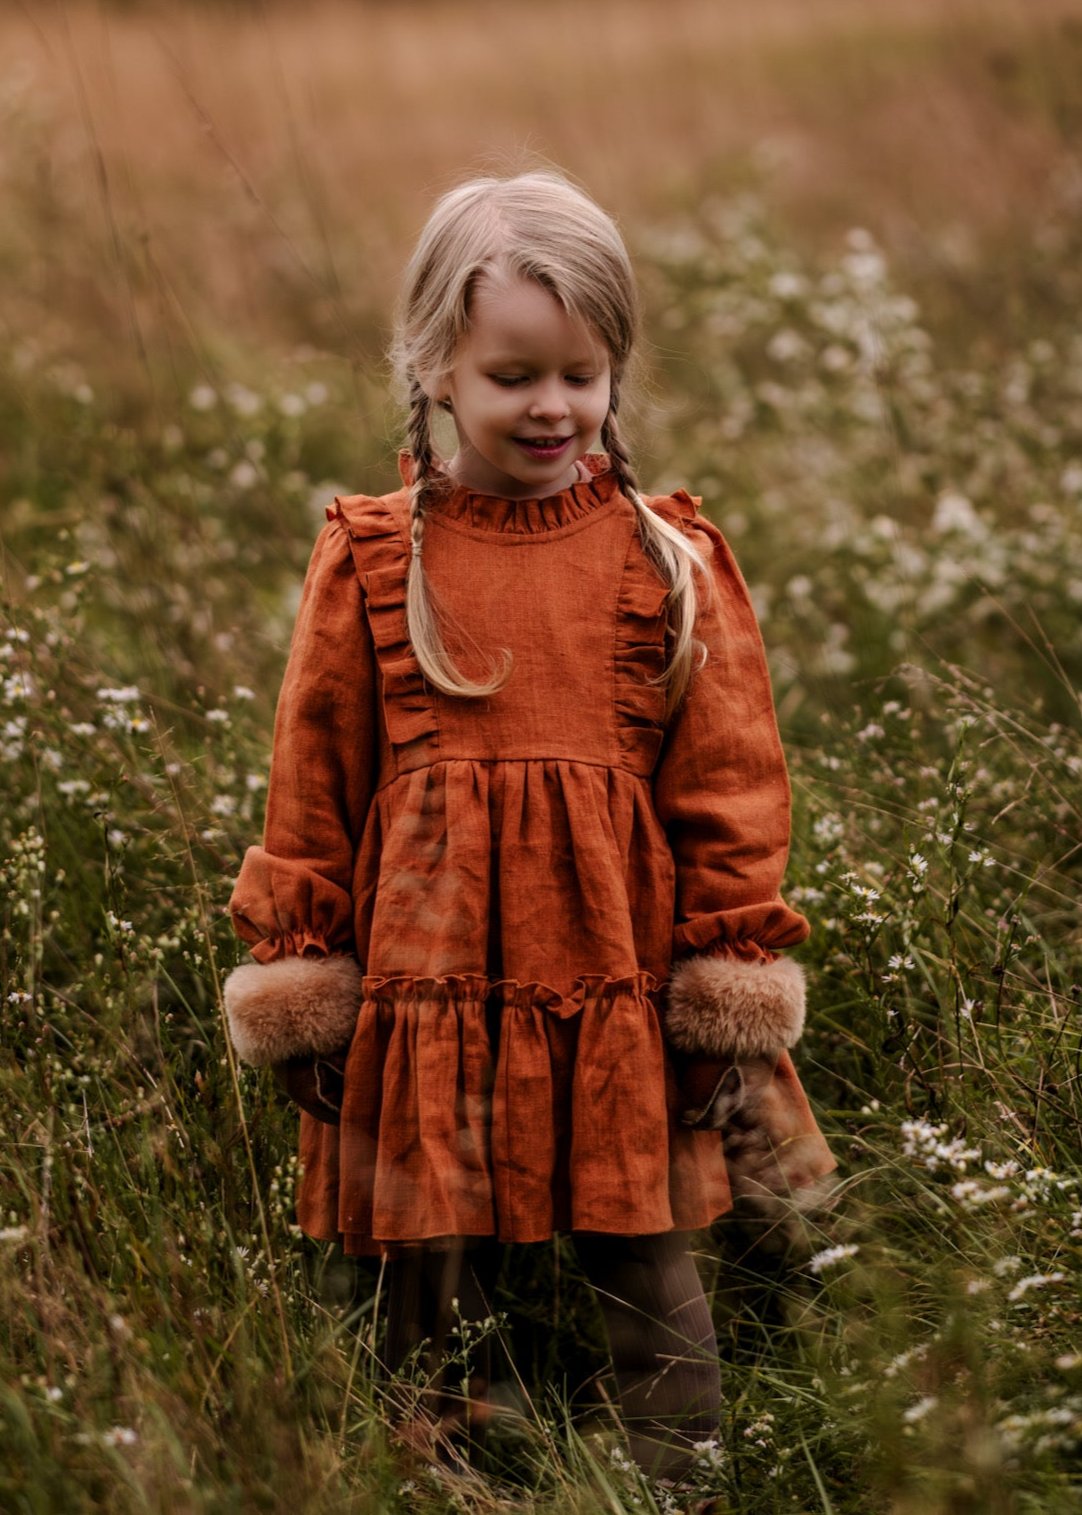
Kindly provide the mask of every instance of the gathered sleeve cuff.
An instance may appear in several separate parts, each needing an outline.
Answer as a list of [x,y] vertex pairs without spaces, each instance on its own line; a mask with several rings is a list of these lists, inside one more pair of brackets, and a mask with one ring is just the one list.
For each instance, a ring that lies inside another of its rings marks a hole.
[[317,538],[305,579],[276,713],[263,842],[247,851],[228,906],[235,931],[250,948],[253,961],[234,970],[225,983],[226,1011],[234,1044],[243,1060],[258,1064],[335,1051],[349,1040],[358,1011],[361,970],[354,954],[352,865],[375,784],[378,753],[375,660],[347,532],[342,522],[333,518]]
[[738,1058],[776,1054],[798,1041],[804,1023],[804,977],[799,964],[780,955],[809,936],[809,921],[786,904],[780,892],[789,852],[791,792],[778,729],[764,645],[745,581],[720,530],[696,514],[680,522],[709,567],[709,593],[701,588],[696,634],[707,652],[668,728],[654,778],[654,801],[675,861],[676,909],[666,1027],[669,1040],[683,1051]]
[[353,910],[351,892],[314,869],[309,861],[277,857],[261,846],[253,846],[247,850],[229,905],[236,934],[247,943],[256,962],[269,963],[288,956],[317,957],[353,951]]

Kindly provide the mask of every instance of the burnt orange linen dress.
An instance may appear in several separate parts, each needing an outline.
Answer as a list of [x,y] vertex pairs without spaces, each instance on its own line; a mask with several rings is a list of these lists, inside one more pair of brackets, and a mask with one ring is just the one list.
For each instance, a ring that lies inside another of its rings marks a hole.
[[[733,1205],[718,1132],[692,1132],[676,1122],[677,1089],[661,1036],[662,995],[674,956],[701,949],[769,959],[806,938],[809,924],[778,897],[788,852],[790,793],[759,630],[742,577],[722,536],[683,490],[650,504],[707,550],[718,594],[698,623],[710,657],[666,730],[663,690],[646,682],[664,668],[667,588],[643,551],[634,507],[621,493],[605,454],[586,458],[591,477],[549,498],[511,502],[448,484],[426,520],[423,563],[459,667],[479,676],[488,654],[507,646],[515,659],[507,687],[488,699],[447,698],[426,684],[407,638],[408,492],[337,498],[311,557],[278,706],[263,847],[249,848],[230,903],[236,929],[261,963],[289,954],[355,953],[364,971],[363,997],[348,1059],[340,1127],[301,1116],[300,1226],[355,1253],[446,1235],[488,1235],[533,1242],[564,1228],[635,1234],[704,1226]],[[787,1052],[775,1076],[800,1129],[817,1129]]]

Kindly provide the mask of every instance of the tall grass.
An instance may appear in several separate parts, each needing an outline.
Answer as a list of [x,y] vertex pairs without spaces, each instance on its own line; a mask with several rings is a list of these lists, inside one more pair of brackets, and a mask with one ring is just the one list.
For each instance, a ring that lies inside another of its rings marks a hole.
[[[223,911],[242,848],[258,834],[274,697],[307,551],[334,488],[389,488],[394,421],[377,368],[343,363],[335,330],[379,336],[394,243],[466,138],[390,137],[364,235],[384,239],[383,255],[342,275],[349,216],[284,224],[243,139],[209,130],[199,157],[175,114],[149,133],[154,36],[186,40],[192,93],[207,108],[204,38],[233,43],[237,100],[297,23],[273,10],[259,26],[202,13],[121,23],[70,11],[70,44],[50,16],[37,66],[88,86],[78,137],[66,101],[23,88],[8,95],[6,261],[0,631],[0,1131],[0,1506],[14,1510],[667,1509],[620,1455],[597,1320],[563,1246],[514,1249],[490,1328],[512,1353],[498,1390],[503,1408],[488,1474],[442,1479],[392,1445],[372,1389],[380,1274],[298,1234],[293,1215],[295,1122],[262,1075],[234,1063],[221,1025],[219,981],[239,955]],[[703,1454],[700,1479],[739,1512],[1064,1512],[1078,1510],[1077,1453],[1082,1438],[1079,911],[1082,517],[1082,202],[1049,123],[1070,113],[1066,84],[1030,101],[1018,80],[1011,141],[1041,141],[1031,224],[986,213],[1022,173],[1023,155],[957,205],[965,259],[914,249],[898,207],[918,192],[888,179],[846,234],[797,215],[791,190],[717,167],[700,137],[689,138],[688,183],[730,187],[680,199],[644,140],[640,186],[620,158],[657,373],[643,452],[652,485],[698,491],[736,549],[762,616],[797,801],[789,897],[816,926],[803,956],[814,990],[800,1067],[843,1165],[844,1199],[794,1256],[731,1220],[697,1244],[715,1309],[726,1394],[722,1438]],[[794,98],[823,177],[875,147],[827,126],[839,103],[799,60],[849,58],[849,91],[940,58],[939,85],[978,119],[988,81],[954,52],[972,15],[929,4],[906,11],[768,6],[757,26],[686,0],[707,57],[725,35],[754,77],[747,100]],[[371,74],[376,99],[435,109],[401,56],[408,8],[362,8],[388,66]],[[1060,78],[1043,30],[1063,13],[1043,6],[1030,28],[1007,6],[988,9],[987,49],[1016,48]],[[349,74],[326,38],[343,36],[347,12],[328,8],[305,36],[329,102]],[[175,208],[177,245],[155,266],[133,210],[155,151],[154,217]],[[433,6],[425,22],[469,70],[468,10]],[[113,97],[141,129],[118,145],[95,71],[114,47]],[[234,218],[207,233],[207,256],[241,260],[199,282],[195,236],[217,202]],[[649,37],[598,6],[628,74]],[[940,194],[930,135],[913,132],[916,182]],[[203,196],[200,179],[227,145],[243,174]],[[576,166],[599,175],[605,152],[586,112]],[[583,60],[545,41],[537,85]],[[107,185],[77,186],[88,143],[98,142]],[[314,183],[321,157],[303,140],[293,167]],[[290,61],[267,99],[298,101]],[[519,97],[490,108],[515,134]],[[291,260],[303,225],[307,273]],[[430,182],[402,171],[411,151]],[[886,34],[911,50],[884,58]]]

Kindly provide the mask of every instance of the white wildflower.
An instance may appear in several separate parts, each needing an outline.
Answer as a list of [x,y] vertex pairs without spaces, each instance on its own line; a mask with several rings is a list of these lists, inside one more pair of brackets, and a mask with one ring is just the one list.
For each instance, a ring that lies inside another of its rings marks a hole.
[[708,1472],[720,1472],[724,1470],[728,1458],[723,1444],[717,1438],[711,1438],[696,1443],[692,1449],[692,1456],[698,1469]]
[[1019,1173],[1021,1167],[1016,1160],[1007,1160],[1001,1163],[996,1163],[990,1160],[986,1160],[983,1165],[988,1176],[996,1180],[1002,1181],[1013,1177]]
[[830,343],[822,351],[819,361],[822,368],[830,373],[838,373],[850,367],[852,362],[852,355],[848,349],[838,343]]
[[105,1445],[114,1447],[121,1446],[132,1446],[138,1442],[138,1434],[133,1428],[121,1426],[114,1426],[102,1434],[102,1441]]
[[251,488],[258,480],[259,474],[254,464],[249,459],[242,459],[234,465],[229,474],[229,480],[236,488],[243,489]]
[[970,1161],[980,1158],[979,1150],[965,1146],[962,1137],[944,1141],[945,1124],[933,1125],[927,1121],[918,1119],[902,1122],[899,1129],[902,1137],[902,1151],[905,1156],[912,1157],[929,1172],[935,1172],[944,1167],[950,1168],[959,1173],[964,1173]]
[[263,402],[260,396],[241,383],[233,382],[228,385],[225,392],[228,402],[237,413],[244,416],[251,416],[257,413],[262,407]]
[[993,1204],[1011,1197],[1011,1189],[1005,1185],[982,1185],[978,1180],[968,1179],[956,1183],[950,1191],[953,1197],[969,1209],[975,1209],[988,1204]]
[[768,286],[771,293],[779,300],[794,300],[802,297],[807,291],[807,281],[802,275],[788,270],[780,270],[770,277]]
[[770,358],[779,363],[786,363],[794,361],[805,355],[808,349],[806,341],[796,332],[787,327],[775,333],[767,345],[767,353]]
[[31,699],[35,693],[36,687],[33,679],[29,673],[19,672],[6,678],[3,683],[3,698],[6,703],[12,703],[18,700]]
[[978,536],[984,533],[983,525],[975,510],[971,501],[964,495],[954,492],[945,492],[937,499],[932,520],[932,530],[939,535],[954,532],[968,536]]
[[908,1424],[915,1424],[929,1414],[938,1405],[938,1398],[932,1394],[923,1397],[903,1412],[903,1421]]
[[818,1253],[809,1259],[808,1267],[811,1272],[817,1275],[827,1268],[857,1254],[859,1248],[856,1244],[835,1245]]
[[1016,1302],[1021,1299],[1030,1291],[1035,1288],[1041,1288],[1065,1281],[1066,1275],[1062,1270],[1047,1274],[1033,1274],[1020,1279],[1009,1292],[1007,1297],[1009,1301]]
[[883,1376],[888,1379],[896,1376],[912,1363],[921,1360],[929,1351],[930,1343],[926,1342],[905,1350],[898,1354],[888,1362],[883,1370]]

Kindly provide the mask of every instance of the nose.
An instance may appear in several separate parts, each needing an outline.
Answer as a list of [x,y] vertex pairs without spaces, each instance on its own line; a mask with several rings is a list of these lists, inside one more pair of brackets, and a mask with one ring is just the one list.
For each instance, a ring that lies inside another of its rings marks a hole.
[[532,397],[530,408],[530,416],[539,419],[559,419],[570,413],[567,395],[558,379],[553,379],[538,384]]

